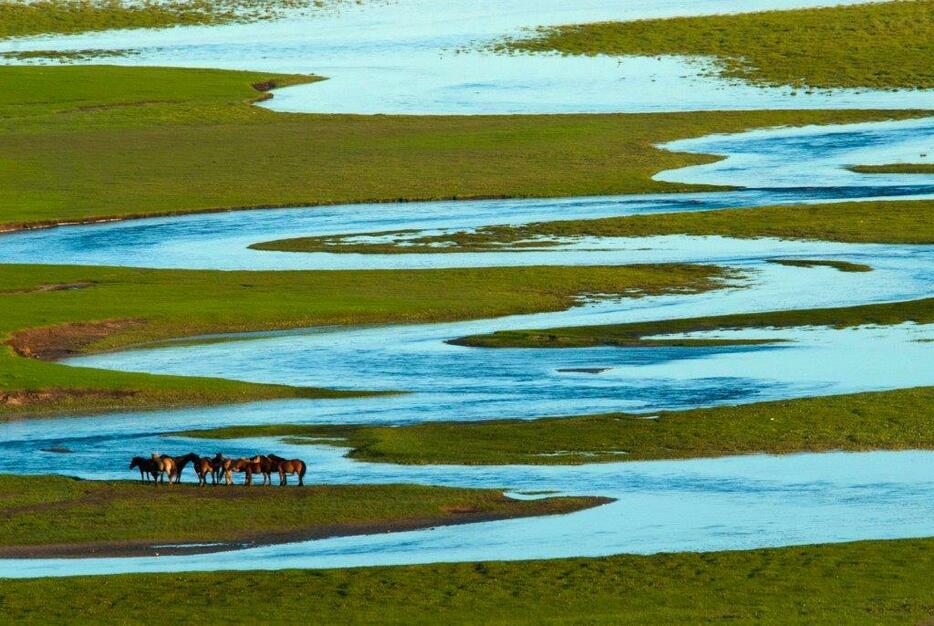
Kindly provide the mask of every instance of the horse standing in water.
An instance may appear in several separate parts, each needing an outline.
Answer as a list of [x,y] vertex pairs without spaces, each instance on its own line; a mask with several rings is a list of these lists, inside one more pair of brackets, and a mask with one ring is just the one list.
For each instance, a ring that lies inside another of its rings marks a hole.
[[293,459],[289,460],[273,455],[269,455],[269,459],[275,463],[280,477],[280,486],[287,485],[287,476],[290,474],[296,474],[298,477],[298,482],[299,486],[303,486],[303,480],[307,467],[305,462],[300,459]]
[[140,479],[142,483],[148,483],[151,479],[154,483],[158,478],[159,472],[153,460],[149,458],[136,456],[132,458],[129,468],[130,469],[138,468],[140,475]]

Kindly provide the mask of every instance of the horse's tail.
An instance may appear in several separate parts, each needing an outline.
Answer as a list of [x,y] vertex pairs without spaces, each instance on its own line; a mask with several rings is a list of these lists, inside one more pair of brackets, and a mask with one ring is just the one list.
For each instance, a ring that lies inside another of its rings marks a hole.
[[299,460],[300,465],[299,472],[299,476],[300,480],[303,480],[306,472],[307,467],[305,462],[301,460]]

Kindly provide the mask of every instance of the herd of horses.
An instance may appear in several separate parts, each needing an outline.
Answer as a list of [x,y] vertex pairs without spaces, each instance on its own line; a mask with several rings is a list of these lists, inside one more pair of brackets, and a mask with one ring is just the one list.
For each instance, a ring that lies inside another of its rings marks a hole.
[[169,485],[180,482],[183,469],[191,462],[199,480],[199,485],[205,486],[210,478],[212,485],[219,485],[222,479],[228,486],[233,484],[233,473],[244,473],[244,485],[253,485],[253,475],[262,475],[263,485],[271,485],[273,472],[279,475],[280,485],[287,485],[288,475],[297,475],[299,486],[304,485],[303,481],[306,470],[306,463],[299,459],[287,459],[274,455],[259,455],[249,458],[230,459],[218,453],[213,457],[201,457],[193,452],[179,457],[152,453],[151,457],[135,457],[131,460],[130,469],[139,469],[141,482],[147,483],[151,480],[154,485],[165,484],[167,479]]

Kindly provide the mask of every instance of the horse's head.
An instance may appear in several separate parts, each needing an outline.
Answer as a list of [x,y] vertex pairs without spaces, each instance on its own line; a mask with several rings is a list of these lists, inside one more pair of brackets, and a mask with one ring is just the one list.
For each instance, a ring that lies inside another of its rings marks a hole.
[[141,466],[144,460],[142,457],[133,457],[130,464],[129,469],[133,469]]

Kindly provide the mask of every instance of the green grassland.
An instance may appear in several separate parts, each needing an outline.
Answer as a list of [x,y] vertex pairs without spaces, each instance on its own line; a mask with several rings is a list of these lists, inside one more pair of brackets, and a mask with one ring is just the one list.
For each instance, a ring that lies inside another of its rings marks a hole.
[[780,625],[792,623],[849,625],[927,624],[934,614],[930,575],[934,567],[934,539],[913,539],[708,553],[690,553],[516,562],[493,562],[351,569],[197,573],[5,580],[0,588],[0,607],[8,621],[23,624],[45,624],[66,621],[75,624],[134,623],[151,620],[153,615],[178,624],[197,616],[203,622],[229,622],[232,616],[261,616],[282,623],[306,623],[310,614],[320,623],[337,624],[608,624],[621,625],[713,623]]
[[760,453],[780,454],[802,452],[922,449],[934,449],[934,421],[931,414],[934,387],[917,388],[653,413],[650,420],[644,415],[623,413],[528,420],[506,420],[475,422],[444,422],[397,426],[294,425],[235,427],[181,433],[187,436],[216,439],[270,436],[288,437],[290,443],[322,444],[351,447],[349,456],[358,460],[384,463],[489,465],[510,464],[563,465],[603,462],[711,457]]
[[212,25],[270,19],[281,15],[284,9],[320,4],[295,0],[167,0],[158,1],[151,0],[1,0],[0,5],[0,38],[20,37],[44,34],[71,34],[90,31],[136,28],[160,28],[184,25]]
[[0,202],[0,228],[106,218],[216,210],[243,207],[294,206],[347,202],[496,197],[538,197],[684,191],[711,188],[651,181],[651,176],[662,170],[709,162],[717,157],[666,152],[654,146],[668,140],[771,126],[853,122],[922,116],[919,111],[767,111],[594,115],[466,116],[376,116],[280,114],[248,104],[261,94],[250,85],[289,84],[316,78],[211,70],[97,66],[40,67],[0,67]]
[[719,236],[743,238],[765,237],[862,243],[934,244],[934,202],[928,200],[906,201],[871,201],[721,210],[614,217],[600,219],[551,221],[514,226],[498,225],[434,235],[420,235],[409,232],[395,232],[391,241],[376,243],[350,241],[339,235],[294,238],[253,244],[253,249],[300,252],[363,253],[371,254],[473,252],[545,249],[579,237],[643,237],[665,235]]
[[574,305],[578,296],[591,293],[646,294],[718,289],[733,274],[712,266],[672,265],[604,267],[542,267],[395,271],[225,272],[62,266],[0,265],[0,335],[11,344],[0,351],[0,418],[66,412],[230,402],[277,397],[333,397],[347,393],[227,381],[113,372],[60,365],[43,359],[129,347],[177,337],[191,337],[206,334],[327,325],[434,322],[564,309]]
[[695,55],[715,57],[719,73],[727,78],[744,80],[763,85],[791,85],[798,88],[868,88],[879,89],[908,88],[929,89],[934,87],[934,0],[912,0],[823,8],[773,11],[754,13],[571,25],[540,29],[530,37],[507,41],[495,46],[499,50],[517,52],[555,52],[584,55]]
[[889,325],[910,322],[928,324],[934,322],[934,297],[919,300],[843,307],[778,311],[628,323],[533,330],[510,330],[455,339],[451,344],[489,348],[547,348],[586,347],[602,345],[628,347],[706,345],[732,345],[735,341],[726,339],[684,339],[648,338],[656,335],[742,329],[789,328],[807,326],[828,326],[836,328],[845,328],[863,325]]
[[[82,481],[56,476],[0,476],[0,555],[7,557],[26,554],[52,554],[87,555],[93,553],[131,553],[169,542],[267,543],[319,536],[345,535],[491,519],[562,513],[606,503],[605,499],[560,497],[534,500],[513,500],[497,490],[452,488],[414,485],[358,485],[306,486],[302,488],[226,486],[202,487],[192,484],[151,486],[134,482]],[[187,478],[193,480],[194,472],[188,467]]]
[[903,163],[898,164],[870,165],[861,165],[851,166],[849,169],[854,172],[872,174],[872,173],[887,174],[934,174],[934,164],[930,163],[919,163],[915,164]]

